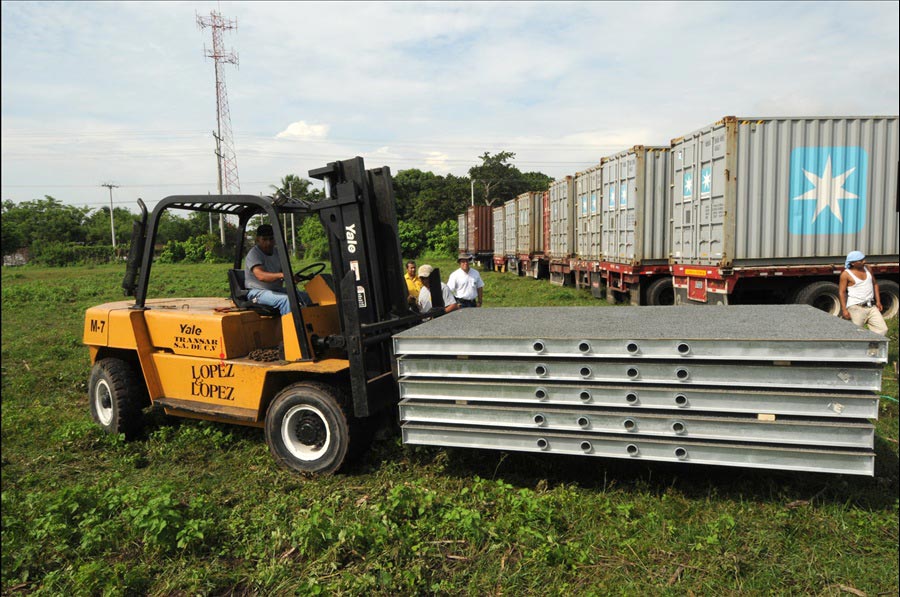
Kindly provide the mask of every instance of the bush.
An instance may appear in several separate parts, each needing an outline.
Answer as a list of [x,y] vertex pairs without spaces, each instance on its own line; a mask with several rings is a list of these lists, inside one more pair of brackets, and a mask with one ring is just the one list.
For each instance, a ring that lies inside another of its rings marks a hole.
[[169,240],[158,259],[158,263],[175,263],[183,261],[185,257],[185,250],[182,242],[174,240]]
[[85,265],[107,263],[114,259],[115,253],[111,245],[87,246],[70,243],[56,242],[37,244],[32,248],[34,263],[49,266]]
[[304,259],[313,260],[324,260],[328,258],[329,252],[329,246],[327,237],[324,228],[318,219],[314,217],[308,217],[303,222],[298,232],[300,241],[304,248]]
[[420,226],[412,222],[400,221],[398,224],[398,232],[402,254],[413,258],[418,256],[426,246],[426,241],[424,232]]
[[449,219],[439,224],[434,228],[426,233],[426,239],[428,248],[442,255],[455,256],[457,253],[459,244],[458,229],[458,225],[456,219]]
[[229,261],[224,248],[216,235],[210,234],[205,234],[189,238],[184,241],[169,240],[158,259],[159,263],[176,263],[180,262],[193,263],[220,263]]

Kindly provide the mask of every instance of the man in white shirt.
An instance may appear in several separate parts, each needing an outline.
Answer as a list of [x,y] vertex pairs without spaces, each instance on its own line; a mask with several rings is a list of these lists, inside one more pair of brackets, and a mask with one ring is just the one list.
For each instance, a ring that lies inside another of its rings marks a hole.
[[[421,313],[425,313],[432,310],[432,303],[429,277],[434,270],[432,266],[424,263],[418,270],[418,276],[421,281],[423,286],[419,292],[417,303]],[[448,313],[459,309],[460,307],[447,285],[441,282],[441,292],[445,306],[443,312]]]
[[458,260],[459,268],[450,275],[447,285],[453,293],[461,308],[476,307],[482,307],[483,291],[484,284],[477,270],[472,269],[470,264],[471,256],[461,256]]

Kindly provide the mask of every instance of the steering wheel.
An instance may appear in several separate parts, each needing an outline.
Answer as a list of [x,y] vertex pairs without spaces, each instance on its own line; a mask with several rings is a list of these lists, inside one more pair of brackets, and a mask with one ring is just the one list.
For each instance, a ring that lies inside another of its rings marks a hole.
[[295,283],[304,282],[310,280],[322,272],[326,267],[326,263],[320,262],[315,262],[303,268],[294,274],[293,277]]

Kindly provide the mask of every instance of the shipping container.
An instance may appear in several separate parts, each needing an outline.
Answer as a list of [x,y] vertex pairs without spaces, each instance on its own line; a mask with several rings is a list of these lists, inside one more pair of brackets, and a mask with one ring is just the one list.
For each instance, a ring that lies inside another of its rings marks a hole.
[[852,250],[861,250],[874,260],[898,258],[898,116],[875,117],[781,118],[728,118],[672,141],[673,177],[673,262],[726,267],[741,265],[800,262],[825,264],[839,262]]
[[898,116],[807,117],[762,117],[744,118],[730,117],[671,141],[672,266],[676,302],[727,303],[771,301],[806,303],[836,314],[840,312],[837,281],[846,255],[854,249],[865,252],[870,269],[877,275],[887,317],[897,314],[898,241]]
[[604,296],[609,302],[626,300],[633,305],[665,305],[674,303],[671,273],[669,267],[669,147],[647,147],[638,145],[601,160],[601,190],[599,194],[600,208],[602,216],[600,260],[598,271],[590,273],[589,279],[592,292],[595,296]]
[[493,252],[493,240],[492,207],[485,205],[469,206],[466,213],[467,219],[467,232],[466,252],[474,257],[479,261],[489,260]]
[[[517,274],[522,275],[527,275],[537,278],[546,277],[548,272],[546,258],[544,254],[545,192],[526,192],[518,196],[516,200],[517,206]],[[548,199],[546,207],[550,208]]]
[[467,229],[467,213],[458,214],[458,254],[463,255],[467,253],[467,244],[468,240]]
[[517,236],[518,227],[517,224],[518,220],[517,199],[511,199],[504,204],[504,219],[505,243],[504,241],[505,255],[508,257],[515,257],[518,243]]
[[503,205],[493,208],[492,212],[493,224],[493,269],[496,271],[505,271],[506,260],[505,253],[505,209]]
[[668,166],[669,148],[636,146],[601,160],[603,200],[602,211],[603,217],[601,250],[604,261],[639,266],[644,264],[667,263],[669,255],[669,238]]
[[550,212],[549,239],[549,256],[551,261],[559,259],[566,260],[574,254],[575,238],[575,177],[567,176],[550,184],[549,192]]
[[602,215],[600,211],[600,203],[602,195],[601,166],[598,164],[582,172],[577,173],[575,177],[576,214],[575,219],[575,251],[577,259],[585,261],[600,261],[602,254],[601,240],[602,222]]
[[530,259],[530,255],[534,248],[533,227],[534,200],[532,191],[520,194],[516,199],[517,207],[517,240],[516,253],[519,255],[527,255]]
[[577,288],[589,287],[594,295],[600,299],[604,296],[601,292],[599,274],[600,259],[602,255],[601,247],[602,215],[599,207],[602,201],[601,174],[601,166],[598,164],[576,174],[574,178],[574,254],[569,261],[571,278]]
[[549,190],[542,193],[542,213],[541,211],[542,224],[541,228],[542,232],[542,239],[541,246],[542,252],[545,258],[549,258],[548,254],[550,246],[550,215]]

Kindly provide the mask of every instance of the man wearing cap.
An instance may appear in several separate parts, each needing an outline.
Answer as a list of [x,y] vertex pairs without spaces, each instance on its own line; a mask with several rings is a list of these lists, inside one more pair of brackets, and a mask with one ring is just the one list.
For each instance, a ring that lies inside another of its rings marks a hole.
[[[277,308],[282,316],[290,313],[290,303],[283,283],[284,279],[280,260],[275,243],[273,229],[270,224],[263,224],[258,227],[256,234],[256,243],[247,254],[245,261],[245,285],[249,291],[247,296],[252,302]],[[298,299],[301,306],[309,305],[310,301],[309,296],[304,292],[298,292]]]
[[460,256],[458,259],[459,268],[450,275],[447,285],[453,293],[462,308],[475,307],[481,307],[482,305],[484,283],[476,270],[472,269],[470,264],[471,256]]
[[[423,286],[419,292],[417,302],[420,312],[425,313],[432,309],[432,305],[430,283],[429,277],[435,269],[429,264],[424,264],[418,268],[418,276]],[[446,283],[441,282],[441,291],[445,307],[443,312],[448,313],[454,311],[460,308],[460,307]]]
[[853,251],[847,255],[845,263],[845,270],[841,273],[839,281],[839,296],[841,304],[841,313],[843,318],[851,320],[859,327],[863,328],[867,325],[870,330],[881,335],[887,335],[887,326],[882,315],[883,308],[880,298],[879,288],[874,276],[865,265],[865,255],[859,251]]

